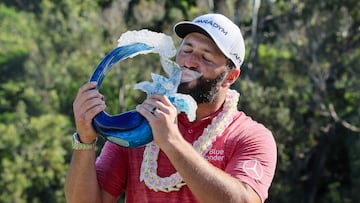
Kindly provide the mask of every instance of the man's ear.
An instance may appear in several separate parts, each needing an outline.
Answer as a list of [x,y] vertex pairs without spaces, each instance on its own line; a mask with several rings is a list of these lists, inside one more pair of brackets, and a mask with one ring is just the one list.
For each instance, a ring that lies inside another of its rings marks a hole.
[[236,68],[232,68],[234,69],[231,69],[227,75],[223,84],[225,86],[229,86],[234,83],[239,76],[241,71],[239,70],[241,69]]

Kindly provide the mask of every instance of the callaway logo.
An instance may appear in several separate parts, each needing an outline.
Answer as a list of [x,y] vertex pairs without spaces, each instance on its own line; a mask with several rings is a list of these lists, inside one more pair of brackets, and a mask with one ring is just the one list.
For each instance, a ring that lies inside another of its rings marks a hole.
[[213,28],[217,29],[222,33],[225,35],[229,34],[228,33],[226,30],[217,23],[212,21],[213,20],[202,20],[200,19],[195,22],[197,23],[210,24]]
[[253,178],[257,180],[260,180],[263,176],[264,170],[263,172],[263,167],[259,161],[257,160],[248,160],[244,162],[243,169],[246,173],[248,175]]
[[233,55],[238,62],[240,64],[242,61],[241,57],[239,57],[237,53],[230,53],[230,55]]

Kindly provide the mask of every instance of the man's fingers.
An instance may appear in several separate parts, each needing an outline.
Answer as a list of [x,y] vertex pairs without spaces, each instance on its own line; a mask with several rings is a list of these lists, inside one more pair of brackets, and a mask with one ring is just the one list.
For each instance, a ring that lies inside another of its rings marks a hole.
[[98,82],[91,82],[84,84],[80,89],[79,87],[78,94],[80,94],[87,91],[91,89],[94,89],[96,87],[97,83]]

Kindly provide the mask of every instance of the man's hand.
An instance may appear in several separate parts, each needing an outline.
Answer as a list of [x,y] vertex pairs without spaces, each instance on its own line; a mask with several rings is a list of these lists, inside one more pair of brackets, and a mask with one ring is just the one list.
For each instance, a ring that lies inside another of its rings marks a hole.
[[73,103],[73,107],[74,115],[77,131],[79,135],[80,141],[83,143],[93,143],[96,138],[98,134],[95,130],[92,125],[92,120],[96,115],[102,111],[104,111],[106,107],[105,103],[103,99],[103,95],[99,93],[99,90],[95,89],[97,82],[91,82],[85,84],[79,89],[76,97]]
[[136,110],[141,114],[148,120],[152,130],[155,143],[161,148],[166,146],[169,141],[173,139],[183,139],[178,129],[177,122],[177,111],[176,109],[165,95],[159,95],[153,94],[141,104],[136,107]]

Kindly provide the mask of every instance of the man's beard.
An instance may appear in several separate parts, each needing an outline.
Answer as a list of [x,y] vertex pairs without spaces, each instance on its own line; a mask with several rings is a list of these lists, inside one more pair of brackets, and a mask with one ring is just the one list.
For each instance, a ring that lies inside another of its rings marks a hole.
[[191,82],[183,83],[180,84],[178,88],[178,93],[187,94],[193,97],[197,104],[206,103],[211,103],[215,101],[216,100],[219,93],[220,85],[225,77],[227,73],[227,71],[225,71],[219,75],[214,79],[209,79],[202,76],[201,77],[197,79],[196,85],[192,87],[189,87]]

